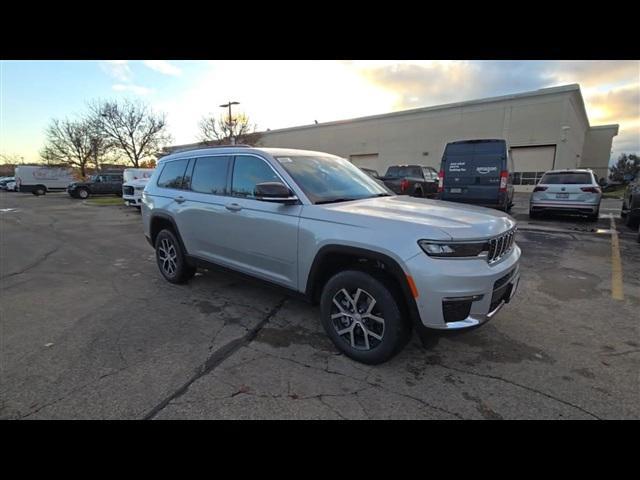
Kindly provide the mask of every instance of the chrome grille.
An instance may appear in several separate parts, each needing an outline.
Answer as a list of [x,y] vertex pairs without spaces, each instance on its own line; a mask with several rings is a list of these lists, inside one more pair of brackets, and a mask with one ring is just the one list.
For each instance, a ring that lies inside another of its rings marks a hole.
[[510,252],[514,245],[515,236],[517,228],[515,226],[514,228],[497,237],[490,239],[488,243],[489,245],[487,259],[488,263],[495,263]]

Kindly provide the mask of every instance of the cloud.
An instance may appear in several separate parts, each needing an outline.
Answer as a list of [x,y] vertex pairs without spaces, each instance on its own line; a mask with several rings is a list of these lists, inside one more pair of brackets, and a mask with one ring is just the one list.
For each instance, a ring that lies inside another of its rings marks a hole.
[[133,93],[137,95],[146,95],[152,92],[153,90],[149,88],[144,87],[132,84],[114,84],[112,87],[113,90],[120,92],[129,92]]
[[164,60],[147,60],[142,62],[144,65],[151,69],[166,75],[177,76],[181,75],[182,71],[176,66]]
[[560,85],[576,83],[580,85],[591,125],[610,123],[620,123],[620,133],[613,141],[614,156],[621,151],[640,152],[640,62],[636,61],[482,61],[422,62],[356,61],[343,63],[354,69],[368,82],[395,95],[394,110],[414,108],[509,94]]
[[100,68],[112,77],[121,82],[127,82],[131,81],[132,77],[132,73],[129,65],[126,60],[111,60],[100,63]]
[[640,85],[633,85],[611,90],[605,93],[596,93],[585,95],[585,101],[587,108],[591,111],[592,123],[601,123],[622,122],[636,120],[640,118]]

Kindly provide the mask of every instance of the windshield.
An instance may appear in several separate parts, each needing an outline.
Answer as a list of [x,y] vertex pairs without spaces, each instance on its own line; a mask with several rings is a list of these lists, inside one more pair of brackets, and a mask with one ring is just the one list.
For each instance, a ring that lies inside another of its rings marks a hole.
[[326,155],[328,156],[299,156],[277,157],[278,161],[309,199],[312,203],[327,203],[390,195],[387,189],[381,185],[346,159]]
[[591,175],[588,173],[584,173],[576,172],[574,173],[546,173],[542,178],[539,183],[542,184],[592,184]]

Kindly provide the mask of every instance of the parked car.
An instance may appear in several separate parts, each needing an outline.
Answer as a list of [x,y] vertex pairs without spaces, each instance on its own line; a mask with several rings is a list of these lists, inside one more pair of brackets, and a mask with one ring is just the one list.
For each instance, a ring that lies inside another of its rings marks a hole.
[[155,249],[158,268],[167,282],[182,283],[193,277],[198,266],[220,266],[284,288],[320,306],[322,326],[338,350],[358,361],[371,364],[383,362],[398,352],[409,339],[412,326],[422,335],[433,330],[458,330],[479,326],[493,317],[515,294],[519,279],[520,248],[515,244],[515,221],[505,213],[473,206],[456,206],[443,202],[391,194],[347,160],[330,154],[303,150],[237,147],[208,148],[175,153],[162,158],[142,195],[142,218],[145,237]]
[[90,195],[101,194],[113,194],[122,195],[122,191],[123,177],[122,173],[104,173],[91,176],[89,180],[84,182],[75,182],[68,184],[67,191],[70,196],[74,198],[87,199]]
[[587,169],[548,170],[542,177],[539,183],[535,187],[530,198],[529,217],[534,218],[544,212],[567,213],[582,214],[587,215],[590,220],[594,221],[598,220],[602,192],[592,171]]
[[513,206],[514,190],[512,182],[512,175],[514,170],[513,163],[506,141],[499,139],[480,139],[457,141],[448,143],[445,148],[441,163],[438,186],[439,198],[447,201],[467,203],[508,211]]
[[16,182],[14,181],[10,181],[6,183],[5,188],[8,191],[16,192]]
[[133,169],[125,169],[123,173],[122,196],[125,205],[140,208],[141,204],[141,195],[146,185],[154,170],[149,168],[141,169],[140,168],[136,169],[132,168]]
[[7,184],[15,181],[15,178],[13,177],[4,177],[0,178],[0,190],[7,190]]
[[71,168],[61,167],[35,166],[17,166],[15,170],[16,186],[16,190],[21,192],[32,193],[35,195],[43,195],[49,192],[60,191],[64,191],[69,183],[75,180],[74,172]]
[[384,177],[381,178],[385,185],[396,194],[420,197],[434,198],[437,194],[438,180],[438,175],[436,170],[431,167],[416,165],[395,165],[389,167]]
[[630,181],[627,186],[624,194],[621,215],[625,220],[625,224],[633,229],[640,224],[640,175],[629,178]]

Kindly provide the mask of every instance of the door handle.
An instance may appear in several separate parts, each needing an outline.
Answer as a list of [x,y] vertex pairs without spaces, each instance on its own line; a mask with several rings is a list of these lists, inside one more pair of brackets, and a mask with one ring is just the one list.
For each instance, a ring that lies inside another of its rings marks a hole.
[[242,207],[238,204],[236,203],[233,203],[225,205],[225,208],[231,211],[235,211],[234,212],[242,210]]
[[174,197],[174,201],[178,203],[182,203],[187,199],[183,198],[185,197],[179,196],[175,198]]

